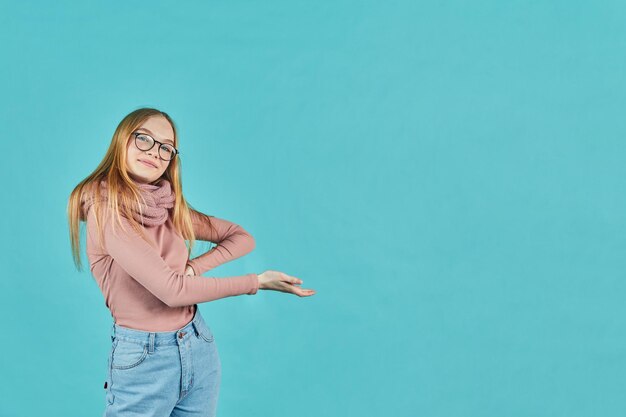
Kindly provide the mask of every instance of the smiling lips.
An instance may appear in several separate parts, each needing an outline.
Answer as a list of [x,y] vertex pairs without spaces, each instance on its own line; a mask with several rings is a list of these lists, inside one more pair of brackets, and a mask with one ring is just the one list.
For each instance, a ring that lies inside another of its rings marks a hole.
[[144,164],[145,165],[155,168],[157,168],[158,167],[154,164],[150,162],[145,160],[139,159],[138,161]]

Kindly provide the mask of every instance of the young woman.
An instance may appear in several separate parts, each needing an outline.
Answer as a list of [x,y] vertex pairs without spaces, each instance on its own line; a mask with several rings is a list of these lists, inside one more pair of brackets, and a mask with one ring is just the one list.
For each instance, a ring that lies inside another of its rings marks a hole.
[[[215,416],[221,377],[221,366],[214,336],[196,304],[243,294],[254,295],[260,289],[280,291],[304,297],[315,294],[314,290],[301,288],[302,280],[278,271],[270,271],[220,278],[198,276],[219,265],[249,253],[256,246],[253,237],[240,226],[224,219],[206,215],[192,208],[183,197],[176,126],[168,114],[153,108],[141,108],[130,113],[119,123],[107,152],[99,166],[72,191],[68,204],[68,212],[73,259],[81,271],[79,226],[81,221],[86,222],[86,250],[92,274],[99,286],[113,318],[107,376],[104,385],[106,392],[105,416]],[[217,243],[212,249],[193,259],[188,258],[196,239]]]

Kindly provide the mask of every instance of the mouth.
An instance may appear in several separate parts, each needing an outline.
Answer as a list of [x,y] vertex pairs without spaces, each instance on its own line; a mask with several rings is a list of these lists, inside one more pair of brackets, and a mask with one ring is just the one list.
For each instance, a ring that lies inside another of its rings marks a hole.
[[138,161],[147,166],[154,168],[158,168],[155,164],[145,160],[139,159],[138,160]]

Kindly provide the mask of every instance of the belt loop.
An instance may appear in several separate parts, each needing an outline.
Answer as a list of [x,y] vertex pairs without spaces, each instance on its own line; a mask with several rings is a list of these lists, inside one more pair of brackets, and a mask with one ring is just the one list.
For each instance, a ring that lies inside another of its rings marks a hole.
[[149,337],[149,342],[148,353],[153,353],[154,349],[155,332],[150,332]]
[[115,323],[113,323],[113,326],[112,324],[110,334],[111,340],[112,341],[114,341],[115,335]]

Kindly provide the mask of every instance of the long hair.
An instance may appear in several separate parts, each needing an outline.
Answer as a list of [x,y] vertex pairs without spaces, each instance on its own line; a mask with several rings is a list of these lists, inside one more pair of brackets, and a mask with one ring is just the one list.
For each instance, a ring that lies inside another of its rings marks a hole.
[[[147,241],[142,231],[142,227],[132,216],[131,211],[137,209],[142,198],[138,187],[128,174],[126,165],[127,145],[133,132],[143,124],[149,117],[157,115],[165,117],[171,125],[174,132],[174,147],[178,148],[178,136],[174,122],[167,113],[153,108],[139,108],[126,115],[116,128],[107,151],[97,168],[74,188],[69,197],[67,208],[70,238],[73,260],[78,270],[82,270],[80,254],[80,222],[87,220],[81,204],[84,198],[93,198],[94,204],[90,209],[94,210],[99,240],[102,246],[102,229],[105,219],[117,218],[117,224],[123,229],[120,214],[128,219],[132,227]],[[192,224],[192,211],[198,214],[213,228],[210,217],[194,209],[183,197],[181,179],[181,163],[178,156],[171,161],[161,177],[169,181],[175,194],[175,201],[172,210],[172,222],[177,232],[189,243],[187,247],[189,256],[195,242],[195,236]],[[107,200],[100,199],[100,184],[102,180],[107,181]]]

